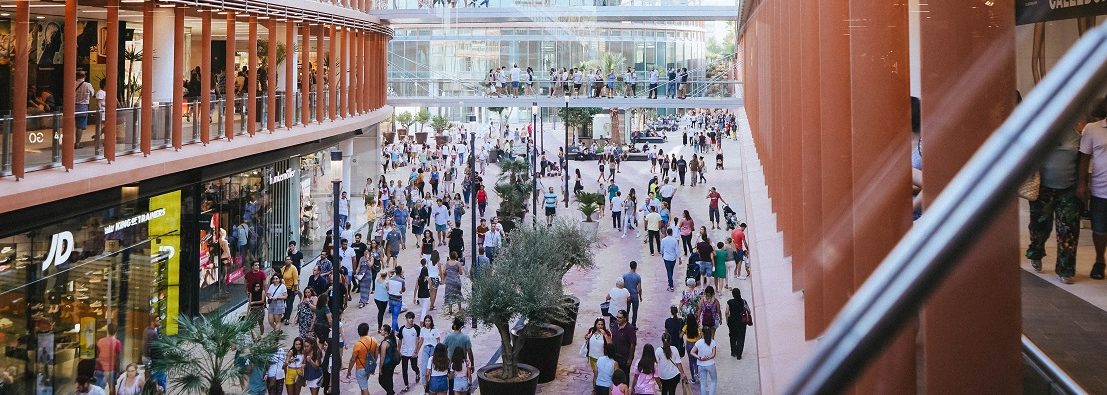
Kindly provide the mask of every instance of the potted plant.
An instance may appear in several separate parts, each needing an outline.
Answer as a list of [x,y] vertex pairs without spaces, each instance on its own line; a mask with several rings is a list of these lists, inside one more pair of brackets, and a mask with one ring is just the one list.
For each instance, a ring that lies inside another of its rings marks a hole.
[[[183,316],[178,319],[179,332],[173,336],[161,336],[150,345],[160,356],[152,360],[152,371],[167,373],[169,385],[168,393],[201,393],[211,395],[221,395],[225,393],[224,386],[248,373],[251,366],[257,369],[264,369],[285,338],[284,331],[271,331],[262,336],[253,336],[252,331],[256,325],[256,319],[210,319],[206,317],[191,318]],[[236,361],[236,356],[247,363]]]
[[585,217],[581,224],[581,228],[590,236],[594,238],[598,231],[599,223],[592,219],[592,215],[602,209],[602,206],[605,201],[605,197],[603,194],[594,192],[582,192],[575,197],[578,202],[578,209]]
[[501,175],[494,189],[501,200],[497,213],[501,223],[504,227],[505,232],[511,232],[517,223],[525,218],[528,195],[527,190],[532,183],[528,172],[530,164],[525,159],[506,159],[500,161]]
[[446,145],[448,137],[443,132],[451,127],[452,123],[444,116],[436,115],[431,118],[430,125],[435,132],[435,141],[437,146]]
[[422,144],[426,143],[427,139],[427,133],[423,131],[424,126],[428,123],[431,118],[431,114],[427,108],[421,108],[419,112],[415,114],[414,118],[414,122],[418,125],[418,130],[415,134],[415,139],[418,144]]
[[[508,242],[497,255],[495,264],[473,281],[473,292],[469,294],[467,314],[486,325],[495,328],[500,338],[502,363],[485,366],[477,371],[481,394],[533,394],[537,392],[537,385],[545,377],[547,382],[556,374],[563,330],[548,323],[566,319],[569,311],[563,301],[562,277],[565,272],[567,258],[576,262],[579,258],[569,258],[568,246],[564,245],[566,232],[572,230],[564,224],[558,224],[559,229],[519,227],[512,231]],[[521,319],[527,323],[519,331],[511,332],[511,323]],[[577,230],[578,235],[572,238],[586,240]]]
[[403,126],[397,131],[400,138],[406,137],[410,129],[410,126],[415,122],[413,115],[409,112],[405,111],[395,116],[396,123]]

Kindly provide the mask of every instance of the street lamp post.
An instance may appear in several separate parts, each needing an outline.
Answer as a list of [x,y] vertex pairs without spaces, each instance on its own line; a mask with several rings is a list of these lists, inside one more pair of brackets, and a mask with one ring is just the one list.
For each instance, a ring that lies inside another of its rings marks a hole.
[[532,186],[531,190],[532,198],[532,225],[537,227],[537,180],[538,176],[537,163],[537,142],[535,137],[537,129],[536,127],[538,106],[536,102],[532,102],[532,131],[531,136],[532,149],[530,149],[531,153],[532,177]]
[[[340,339],[340,329],[339,325],[341,312],[338,308],[339,304],[336,297],[335,289],[341,278],[339,269],[332,270],[330,298],[330,307],[332,316],[331,325],[331,338],[328,346],[331,357],[332,393],[341,394],[339,376],[341,368],[341,351],[338,346]],[[340,228],[339,219],[342,171],[342,151],[331,151],[332,196],[333,202],[332,213],[333,217],[332,250],[330,255],[332,260],[338,259],[340,250],[339,243]]]
[[569,187],[569,170],[568,165],[569,161],[568,146],[570,142],[569,125],[567,120],[569,116],[569,98],[567,95],[564,99],[564,118],[562,119],[565,129],[565,137],[563,161],[562,167],[563,169],[564,188],[563,193],[566,198],[564,199],[566,209],[569,205],[568,195]]

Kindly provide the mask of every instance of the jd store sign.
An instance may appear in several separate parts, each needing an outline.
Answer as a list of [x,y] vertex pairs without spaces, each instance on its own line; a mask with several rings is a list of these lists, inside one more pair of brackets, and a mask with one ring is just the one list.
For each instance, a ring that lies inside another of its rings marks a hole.
[[1107,14],[1107,0],[1016,0],[1016,24],[1020,25],[1048,21]]
[[52,235],[49,253],[45,257],[42,263],[42,272],[47,271],[51,265],[60,265],[66,263],[74,250],[74,239],[73,234],[69,231],[62,231],[62,232]]

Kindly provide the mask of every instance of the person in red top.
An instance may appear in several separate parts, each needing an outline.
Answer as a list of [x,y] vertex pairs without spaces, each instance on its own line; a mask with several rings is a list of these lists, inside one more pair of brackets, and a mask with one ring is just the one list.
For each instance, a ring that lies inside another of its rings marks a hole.
[[725,202],[725,201],[717,191],[715,187],[712,187],[706,197],[709,201],[709,221],[712,225],[712,229],[720,229],[719,225],[720,221],[719,201],[721,201],[725,204],[729,204]]
[[253,289],[253,284],[258,283],[262,284],[264,289],[267,279],[265,272],[261,270],[260,262],[253,262],[250,270],[245,275],[245,286],[244,290],[248,300],[250,291]]
[[483,185],[481,185],[478,190],[476,196],[479,214],[482,219],[485,215],[485,211],[486,209],[488,196]]
[[116,371],[122,351],[121,343],[116,337],[116,325],[110,322],[107,326],[107,336],[97,340],[95,349],[96,355],[96,366],[94,374],[97,383],[104,384],[104,389],[109,389],[111,385],[115,383],[116,379]]
[[[732,231],[731,236],[732,242],[737,252],[735,257],[736,269],[736,274],[738,274],[740,279],[744,279],[751,275],[750,268],[750,262],[748,258],[750,251],[747,239],[745,233],[747,226],[745,223],[741,223]],[[741,268],[743,259],[745,262],[746,275],[741,277]]]

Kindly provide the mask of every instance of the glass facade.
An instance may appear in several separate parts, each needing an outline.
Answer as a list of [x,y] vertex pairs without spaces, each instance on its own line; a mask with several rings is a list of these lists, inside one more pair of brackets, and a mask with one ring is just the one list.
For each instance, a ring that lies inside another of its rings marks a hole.
[[136,199],[118,206],[68,218],[24,233],[0,236],[0,349],[0,363],[12,381],[4,380],[0,392],[34,394],[71,393],[77,376],[94,376],[106,380],[110,372],[122,370],[128,364],[141,362],[144,355],[143,332],[154,315],[162,318],[161,332],[175,334],[179,311],[182,191],[175,191],[153,197]]
[[390,56],[389,75],[391,94],[397,96],[478,95],[484,91],[481,84],[490,69],[517,64],[523,69],[533,67],[537,81],[549,80],[549,68],[576,67],[588,61],[600,66],[604,53],[615,59],[614,66],[621,70],[631,67],[639,73],[639,80],[644,81],[648,70],[676,67],[689,68],[690,79],[702,79],[705,74],[706,61],[704,24],[700,22],[656,22],[635,24],[582,22],[570,24],[558,23],[553,27],[530,24],[515,24],[511,27],[490,27],[486,24],[467,25],[463,24],[442,28],[396,27],[396,38],[389,43]]

